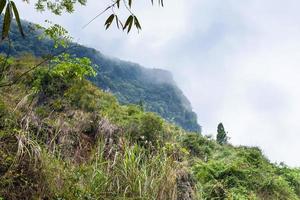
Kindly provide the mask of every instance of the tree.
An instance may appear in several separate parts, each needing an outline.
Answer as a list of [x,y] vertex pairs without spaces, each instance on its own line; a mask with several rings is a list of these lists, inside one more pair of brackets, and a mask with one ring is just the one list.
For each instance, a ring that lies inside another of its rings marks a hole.
[[219,144],[222,145],[223,145],[228,143],[228,139],[227,134],[224,127],[222,123],[219,123],[219,124],[217,128],[217,135],[216,139]]

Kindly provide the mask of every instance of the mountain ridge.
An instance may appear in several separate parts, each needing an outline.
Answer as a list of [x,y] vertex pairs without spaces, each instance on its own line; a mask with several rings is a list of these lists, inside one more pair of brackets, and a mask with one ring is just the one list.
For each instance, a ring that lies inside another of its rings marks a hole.
[[[145,110],[157,113],[168,121],[176,124],[188,131],[197,132],[201,132],[201,127],[198,123],[196,114],[192,109],[190,102],[178,87],[172,76],[171,72],[156,68],[146,68],[139,64],[129,61],[124,61],[120,59],[107,56],[103,54],[99,51],[93,48],[78,44],[73,43],[76,47],[68,49],[68,53],[78,57],[89,57],[93,63],[99,66],[96,70],[98,75],[90,79],[95,85],[116,95],[121,104],[143,104]],[[0,52],[5,53],[9,52],[13,56],[18,56],[24,54],[32,54],[35,56],[40,57],[60,51],[60,49],[53,49],[53,42],[46,40],[37,40],[40,32],[33,29],[31,24],[27,21],[23,21],[24,30],[27,34],[25,39],[22,38],[18,31],[16,24],[12,23],[10,37],[13,42],[11,48],[6,44],[0,45]]]

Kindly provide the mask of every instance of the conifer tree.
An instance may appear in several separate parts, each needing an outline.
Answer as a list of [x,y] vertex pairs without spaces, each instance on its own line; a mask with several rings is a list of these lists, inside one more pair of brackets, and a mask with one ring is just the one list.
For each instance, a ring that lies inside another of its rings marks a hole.
[[218,127],[217,128],[217,135],[216,139],[219,144],[222,145],[227,144],[228,140],[227,134],[224,127],[222,123],[219,123]]

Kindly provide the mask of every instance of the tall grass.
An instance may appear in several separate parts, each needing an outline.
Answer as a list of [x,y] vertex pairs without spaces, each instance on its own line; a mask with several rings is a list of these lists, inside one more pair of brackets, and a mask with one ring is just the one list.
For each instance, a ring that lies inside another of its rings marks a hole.
[[[154,154],[149,153],[147,150],[136,145],[132,146],[126,145],[122,153],[116,153],[113,159],[107,161],[104,157],[104,144],[100,143],[95,151],[94,157],[91,162],[79,166],[75,166],[67,163],[61,165],[62,162],[47,162],[47,168],[50,182],[52,193],[56,198],[65,199],[131,199],[164,200],[166,199],[171,200],[176,199],[177,186],[176,177],[176,173],[179,168],[178,164],[162,150]],[[56,167],[49,167],[56,164]]]

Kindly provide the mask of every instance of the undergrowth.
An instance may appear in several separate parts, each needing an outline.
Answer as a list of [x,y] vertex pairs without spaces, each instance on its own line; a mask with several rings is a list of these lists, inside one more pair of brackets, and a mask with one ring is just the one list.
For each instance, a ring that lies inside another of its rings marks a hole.
[[[187,133],[180,128],[170,124],[155,114],[144,112],[141,107],[132,105],[121,106],[112,94],[101,91],[84,78],[88,75],[93,75],[87,60],[78,59],[71,63],[67,61],[71,57],[65,57],[58,63],[54,63],[52,67],[44,66],[27,74],[25,79],[8,88],[0,89],[0,199],[67,199],[110,199],[159,200],[224,199],[241,200],[245,199],[280,200],[300,199],[300,170],[281,165],[270,163],[258,148],[236,147],[229,144],[220,145],[214,139],[194,133]],[[25,71],[38,61],[30,56],[15,58],[9,71],[3,77],[2,81],[8,81]],[[85,64],[85,70],[78,73],[69,70],[75,65],[75,70],[81,64]]]

